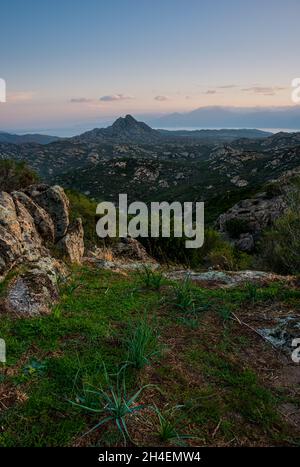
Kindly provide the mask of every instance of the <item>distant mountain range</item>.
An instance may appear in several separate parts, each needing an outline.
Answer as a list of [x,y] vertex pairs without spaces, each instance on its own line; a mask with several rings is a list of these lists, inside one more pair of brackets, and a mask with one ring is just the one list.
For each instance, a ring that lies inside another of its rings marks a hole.
[[204,200],[210,204],[212,211],[205,211],[212,220],[236,201],[253,194],[267,183],[287,173],[300,172],[300,133],[280,132],[272,135],[258,130],[216,130],[176,131],[156,130],[128,115],[116,120],[113,125],[103,129],[95,129],[84,133],[76,137],[60,139],[47,144],[28,143],[22,144],[0,143],[0,160],[9,159],[25,162],[37,172],[43,181],[64,186],[81,192],[97,200],[101,199],[116,200],[119,193],[128,193],[129,199],[151,201],[160,200],[175,201]]
[[192,111],[184,113],[175,113],[154,119],[147,119],[148,123],[157,128],[275,128],[300,130],[300,105],[288,107],[258,108],[212,107],[202,107]]
[[12,134],[0,131],[0,143],[20,144],[31,143],[42,144],[46,144],[59,140],[59,137],[47,135],[35,134],[26,134],[22,135]]
[[273,134],[269,132],[253,129],[229,129],[211,130],[207,129],[203,130],[176,130],[154,129],[145,123],[138,121],[130,115],[118,118],[112,125],[105,128],[95,128],[91,130],[70,138],[60,138],[56,136],[43,135],[39,134],[30,134],[18,135],[0,131],[0,143],[13,144],[26,144],[31,143],[45,145],[62,139],[67,140],[73,143],[90,143],[99,144],[104,143],[115,144],[119,143],[136,144],[152,144],[162,142],[186,139],[211,143],[212,142],[230,142],[236,139],[243,138],[264,138]]
[[198,140],[210,142],[227,142],[242,138],[264,138],[271,135],[271,133],[254,129],[236,129],[206,130],[200,130],[190,131],[182,130],[172,131],[160,129],[155,130],[143,122],[138,121],[130,115],[126,115],[124,118],[120,117],[110,126],[106,128],[97,128],[70,139],[72,142],[87,143],[118,143],[141,144],[152,144],[162,142],[186,139],[191,140]]

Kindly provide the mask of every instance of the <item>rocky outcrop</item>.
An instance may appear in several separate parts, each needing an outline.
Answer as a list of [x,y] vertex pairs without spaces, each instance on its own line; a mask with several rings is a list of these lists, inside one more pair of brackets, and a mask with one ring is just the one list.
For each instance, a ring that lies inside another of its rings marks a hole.
[[84,233],[82,221],[79,217],[74,223],[70,224],[64,237],[60,239],[57,244],[57,248],[61,250],[62,256],[66,258],[69,262],[80,264],[84,253],[84,240],[83,242]]
[[48,312],[50,304],[54,302],[58,296],[57,285],[57,280],[61,273],[62,266],[57,267],[58,262],[52,256],[55,252],[59,251],[62,257],[70,263],[80,263],[84,252],[83,229],[81,220],[77,219],[72,225],[69,221],[69,201],[63,189],[58,186],[50,187],[46,185],[32,185],[23,192],[19,191],[10,193],[0,192],[0,280],[13,268],[21,264],[26,271],[19,275],[9,284],[5,306],[2,304],[1,308],[18,314],[31,316]]
[[217,223],[217,227],[219,231],[227,235],[228,238],[232,240],[237,248],[242,251],[251,252],[254,248],[257,241],[260,237],[262,230],[272,225],[284,212],[287,206],[283,195],[275,196],[271,198],[266,195],[266,193],[262,193],[252,198],[243,200],[236,204],[225,213],[219,216]]
[[12,195],[14,200],[19,201],[25,207],[32,217],[35,225],[38,232],[46,243],[53,243],[55,238],[54,235],[54,224],[50,216],[45,209],[44,209],[36,203],[28,196],[22,192],[13,192]]
[[0,191],[0,276],[4,276],[15,264],[37,261],[40,257],[50,256],[49,249],[58,247],[62,254],[68,261],[80,263],[84,250],[82,220],[78,220],[70,226],[69,219],[69,201],[63,189],[58,186],[50,187],[46,185],[34,185],[29,187],[23,192],[14,192],[10,194]]
[[130,237],[121,238],[119,242],[112,246],[112,251],[114,256],[121,257],[134,260],[138,260],[142,261],[149,260],[149,256],[146,251],[144,247],[139,241],[135,239]]
[[3,307],[6,312],[12,313],[22,317],[27,317],[50,313],[52,307],[57,301],[59,296],[57,284],[59,278],[66,278],[67,272],[63,263],[50,257],[44,257],[29,266],[26,271],[19,275],[10,282],[4,302]]
[[29,195],[33,200],[37,204],[45,210],[50,216],[54,224],[54,232],[56,241],[62,238],[66,234],[69,224],[69,201],[63,189],[59,186],[50,187],[44,184],[34,185],[26,189],[25,193]]
[[282,276],[271,273],[260,271],[255,271],[249,270],[233,272],[234,271],[218,271],[212,270],[204,272],[196,272],[192,270],[175,270],[164,275],[169,279],[174,280],[190,280],[199,284],[204,287],[212,288],[217,287],[217,288],[222,287],[226,288],[234,287],[238,285],[253,283],[260,285],[275,281],[279,281],[287,283],[293,281],[293,276]]

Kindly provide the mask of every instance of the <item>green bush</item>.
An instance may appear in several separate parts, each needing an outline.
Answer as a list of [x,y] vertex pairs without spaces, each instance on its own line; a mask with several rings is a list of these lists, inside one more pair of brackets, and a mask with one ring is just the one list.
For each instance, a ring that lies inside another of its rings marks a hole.
[[37,174],[22,161],[18,162],[10,160],[0,160],[0,186],[2,191],[10,192],[23,189],[32,184],[36,183],[38,180]]
[[263,239],[261,243],[261,249],[263,260],[267,267],[271,269],[272,271],[285,274],[296,274],[300,273],[300,213],[296,212],[291,208],[287,213],[277,220],[271,229],[264,233]]
[[157,238],[143,238],[139,239],[147,249],[148,253],[159,261],[167,263],[171,262],[172,263],[184,264],[193,267],[200,267],[206,264],[208,254],[220,245],[224,243],[219,233],[210,228],[205,230],[204,239],[204,243],[201,248],[193,249],[187,249],[185,246],[186,237],[178,238],[171,235],[170,238],[165,238],[161,237]]
[[99,238],[96,232],[96,225],[98,218],[96,211],[97,203],[86,196],[80,193],[73,190],[65,190],[67,195],[70,202],[70,220],[73,221],[79,217],[82,219],[84,230],[84,238],[86,246],[92,246],[96,245],[104,247],[111,245],[116,239],[109,238],[103,239]]
[[286,202],[288,207],[286,211],[280,218],[276,220],[272,227],[268,230],[264,232],[260,247],[261,256],[263,264],[275,272],[286,274],[298,274],[300,271],[300,214],[299,210],[300,200],[300,186],[299,177],[293,180],[285,197]]
[[265,190],[267,198],[272,198],[276,196],[278,196],[282,194],[282,189],[281,185],[277,182],[274,182],[270,183],[265,186]]
[[226,231],[229,233],[232,238],[239,238],[239,237],[242,233],[246,233],[249,232],[249,226],[248,222],[244,219],[237,218],[233,218],[228,220],[227,220],[225,224]]
[[208,254],[208,259],[210,266],[216,268],[224,270],[241,270],[250,268],[252,263],[252,259],[250,255],[239,251],[226,241],[220,244]]

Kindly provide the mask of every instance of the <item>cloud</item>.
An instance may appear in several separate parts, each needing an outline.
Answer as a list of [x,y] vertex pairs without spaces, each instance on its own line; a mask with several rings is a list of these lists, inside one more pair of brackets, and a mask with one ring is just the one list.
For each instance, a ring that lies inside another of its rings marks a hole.
[[202,94],[212,95],[218,93],[216,92],[218,91],[214,90],[211,89],[206,91]]
[[267,87],[261,86],[251,86],[253,87],[243,88],[242,90],[243,92],[247,92],[251,94],[262,95],[271,96],[276,95],[277,92],[287,89],[285,87],[277,86],[265,86]]
[[239,87],[238,85],[234,84],[226,84],[228,85],[223,85],[217,87],[220,89],[230,89]]
[[93,99],[85,98],[86,97],[82,97],[80,98],[71,98],[70,101],[72,103],[90,103],[94,101]]
[[16,91],[18,92],[9,93],[7,97],[7,101],[10,102],[22,102],[31,101],[34,97],[36,93],[32,91]]
[[120,101],[134,99],[134,97],[130,95],[118,94],[115,94],[111,95],[107,95],[100,97],[99,101],[107,102]]
[[164,95],[158,95],[154,97],[155,100],[163,102],[164,101],[170,100],[169,99],[169,97]]

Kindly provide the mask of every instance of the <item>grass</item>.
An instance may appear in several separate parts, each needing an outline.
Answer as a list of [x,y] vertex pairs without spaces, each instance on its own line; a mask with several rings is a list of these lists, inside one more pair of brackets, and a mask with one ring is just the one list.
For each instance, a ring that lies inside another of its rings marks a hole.
[[[0,323],[0,337],[5,339],[7,348],[7,363],[0,368],[0,418],[2,429],[0,436],[0,446],[118,446],[132,442],[144,446],[159,445],[168,446],[178,442],[184,442],[189,445],[225,445],[233,440],[236,445],[272,445],[296,443],[298,436],[279,419],[278,406],[284,396],[262,379],[256,365],[256,359],[251,357],[254,352],[267,361],[269,349],[259,338],[233,320],[224,327],[232,312],[241,313],[247,305],[248,290],[244,287],[229,289],[201,289],[189,282],[174,287],[167,285],[158,291],[151,288],[136,288],[136,274],[122,275],[107,271],[82,267],[74,269],[67,283],[61,283],[60,300],[49,316],[17,319],[8,315],[2,315]],[[277,296],[287,307],[299,305],[299,291],[274,283],[267,287],[258,287],[257,299],[252,308],[275,302]],[[114,374],[126,363],[126,385],[121,376],[119,385]],[[191,320],[190,325],[180,320],[178,315]],[[157,407],[157,411],[145,411],[142,407]],[[179,407],[175,411],[166,412],[165,407]],[[140,419],[136,407],[140,407],[144,416]],[[293,396],[293,401],[300,404],[300,400]]]
[[[114,383],[106,370],[105,364],[103,364],[104,376],[105,374],[106,387],[102,387],[89,389],[89,387],[84,389],[84,396],[78,397],[81,403],[70,401],[73,405],[90,412],[101,415],[100,420],[90,429],[83,436],[87,435],[98,429],[102,426],[111,422],[115,423],[124,440],[124,445],[126,445],[128,440],[132,441],[131,437],[128,431],[127,424],[127,418],[131,415],[144,409],[144,405],[136,405],[141,393],[149,386],[144,386],[134,392],[130,396],[127,391],[126,384],[125,371],[126,367],[122,367],[116,376],[116,382]],[[91,397],[95,400],[90,401]]]
[[152,359],[160,353],[160,346],[157,333],[147,316],[143,316],[137,323],[135,322],[131,324],[129,334],[126,340],[126,347],[128,352],[127,363],[128,364],[139,370],[145,366],[150,364]]
[[144,286],[150,289],[157,290],[159,290],[162,284],[163,280],[163,276],[162,272],[157,271],[153,270],[148,266],[144,265],[142,269],[139,273],[139,276],[140,280]]
[[175,406],[170,409],[166,410],[163,412],[156,407],[155,408],[155,412],[157,416],[158,420],[158,428],[156,434],[160,441],[165,442],[169,442],[174,443],[180,445],[184,445],[184,440],[191,439],[192,437],[188,435],[178,433],[176,426],[181,424],[181,420],[182,416],[177,413],[183,406]]
[[191,282],[188,277],[182,282],[178,282],[173,285],[173,291],[174,295],[172,304],[176,308],[181,312],[186,313],[191,313],[195,311],[195,299],[193,295],[193,291]]

